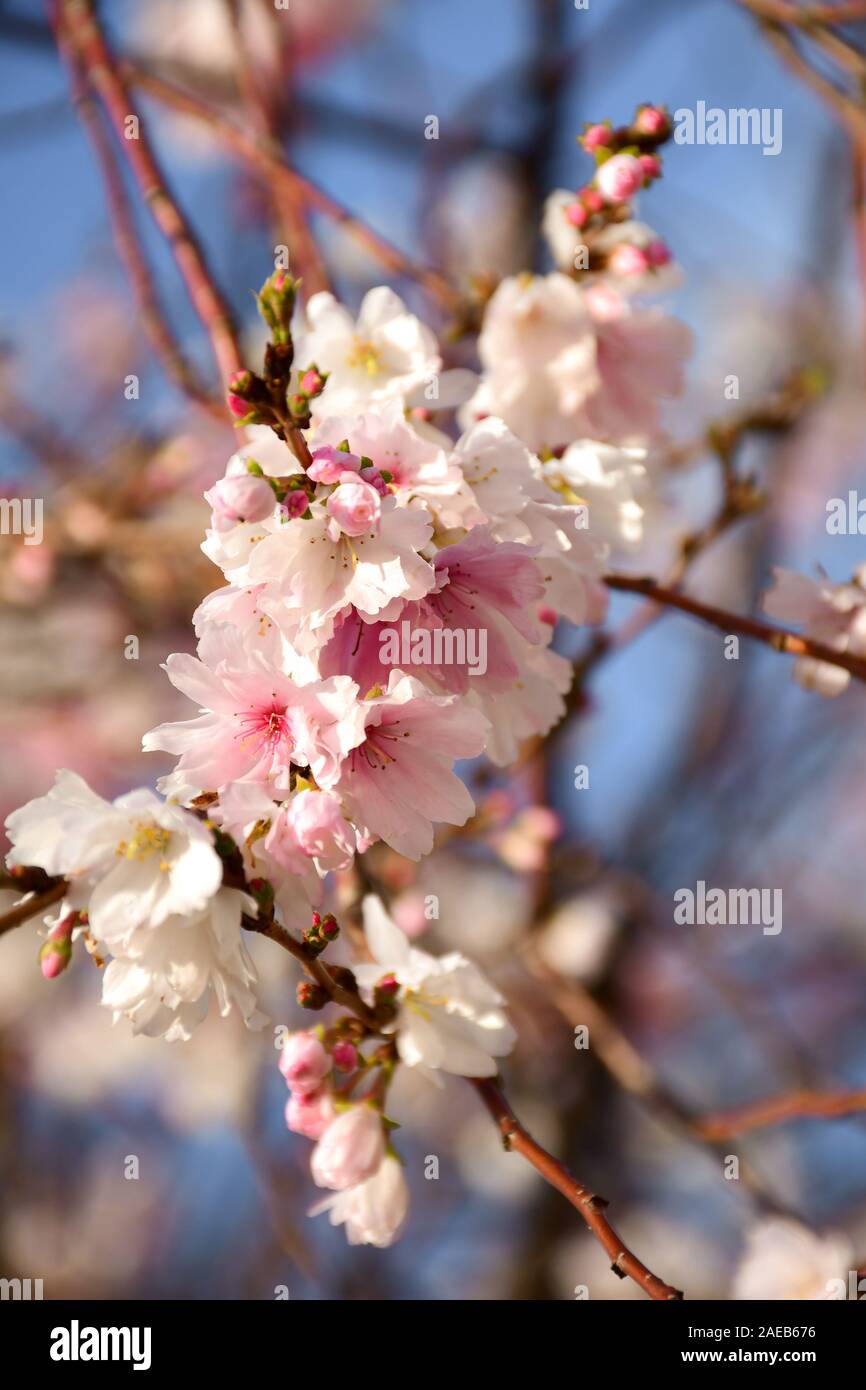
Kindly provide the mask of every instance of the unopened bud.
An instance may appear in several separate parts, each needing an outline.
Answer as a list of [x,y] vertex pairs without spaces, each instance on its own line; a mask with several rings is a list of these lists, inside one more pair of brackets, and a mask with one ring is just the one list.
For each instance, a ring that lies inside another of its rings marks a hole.
[[321,374],[315,366],[310,366],[301,376],[299,382],[299,390],[307,396],[311,397],[319,395],[324,388],[327,378],[327,374]]
[[592,152],[598,148],[610,145],[614,137],[614,132],[608,124],[596,123],[587,126],[581,139],[583,146],[588,152]]
[[346,1072],[354,1070],[358,1063],[358,1055],[357,1050],[353,1043],[344,1040],[336,1043],[332,1050],[332,1058],[334,1066],[339,1070]]
[[329,1001],[328,993],[322,986],[310,981],[301,981],[297,987],[297,1002],[303,1008],[316,1011],[322,1009]]

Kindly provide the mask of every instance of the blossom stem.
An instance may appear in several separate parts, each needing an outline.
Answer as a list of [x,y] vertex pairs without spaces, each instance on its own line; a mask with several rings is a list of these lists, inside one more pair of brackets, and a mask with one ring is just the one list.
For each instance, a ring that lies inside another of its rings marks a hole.
[[131,97],[121,70],[90,0],[62,0],[61,17],[93,90],[98,93],[151,215],[167,241],[198,317],[207,330],[222,377],[225,381],[244,367],[232,316],[215,283],[195,234],[169,191],[149,141],[144,121],[139,121],[135,138],[127,138],[128,120],[134,113]]
[[606,1201],[582,1185],[565,1166],[546,1151],[517,1120],[497,1081],[493,1079],[472,1079],[471,1082],[500,1130],[506,1148],[519,1153],[557,1190],[575,1207],[592,1233],[611,1257],[613,1270],[622,1278],[631,1277],[653,1300],[666,1301],[683,1299],[682,1292],[667,1284],[654,1274],[630,1251],[604,1214]]
[[655,603],[680,610],[728,635],[737,634],[750,638],[781,652],[800,657],[807,657],[842,668],[858,680],[866,682],[866,658],[836,650],[824,644],[749,616],[736,614],[690,597],[674,589],[659,585],[654,579],[614,574],[605,576],[605,583],[610,589],[642,595]]

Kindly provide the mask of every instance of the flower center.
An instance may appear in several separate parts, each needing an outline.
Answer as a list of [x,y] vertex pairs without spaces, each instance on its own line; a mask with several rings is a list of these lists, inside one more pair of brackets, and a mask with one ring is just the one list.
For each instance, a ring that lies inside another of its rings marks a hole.
[[353,341],[353,345],[346,360],[348,366],[365,371],[371,377],[376,375],[381,370],[381,361],[377,351],[372,342],[355,337]]
[[117,846],[116,855],[132,860],[143,860],[153,854],[163,855],[170,843],[171,832],[151,822],[135,822],[133,834],[128,841],[122,840]]

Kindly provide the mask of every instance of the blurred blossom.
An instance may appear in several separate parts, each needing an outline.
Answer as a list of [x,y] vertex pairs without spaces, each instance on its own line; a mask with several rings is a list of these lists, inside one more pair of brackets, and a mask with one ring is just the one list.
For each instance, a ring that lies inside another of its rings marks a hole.
[[852,1265],[853,1252],[848,1240],[840,1235],[821,1236],[794,1221],[774,1218],[757,1224],[747,1235],[745,1249],[734,1278],[730,1297],[737,1300],[826,1300],[839,1297],[838,1280],[847,1290],[848,1272]]
[[557,974],[588,984],[594,983],[603,972],[620,928],[622,908],[613,890],[604,889],[571,897],[554,911],[535,938],[537,951],[544,963]]

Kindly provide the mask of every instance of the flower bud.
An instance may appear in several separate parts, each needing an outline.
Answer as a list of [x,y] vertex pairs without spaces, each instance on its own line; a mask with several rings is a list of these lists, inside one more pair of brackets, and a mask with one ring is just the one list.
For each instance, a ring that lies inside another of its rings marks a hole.
[[295,489],[288,492],[280,506],[281,515],[288,521],[302,517],[309,507],[309,497],[303,489]]
[[286,1103],[285,1112],[286,1123],[289,1130],[302,1135],[312,1140],[319,1140],[334,1120],[336,1113],[331,1095],[324,1087],[319,1090],[308,1094],[293,1092]]
[[567,221],[572,225],[578,228],[582,228],[587,222],[589,215],[587,208],[580,201],[577,201],[565,207],[565,216]]
[[315,366],[311,366],[301,376],[299,382],[299,390],[307,396],[311,397],[319,395],[324,388],[327,378],[327,373],[321,374]]
[[581,139],[584,149],[591,153],[598,148],[610,145],[614,137],[614,132],[608,124],[596,123],[587,126]]
[[329,1001],[328,993],[322,986],[310,981],[300,981],[297,987],[297,1002],[302,1007],[315,1012],[323,1008]]
[[604,200],[600,193],[590,187],[586,187],[579,192],[579,197],[588,211],[593,214],[601,212],[604,207]]
[[259,522],[272,515],[275,504],[274,493],[269,483],[263,478],[248,472],[223,478],[204,494],[213,511],[214,526],[219,531],[229,530],[243,522]]
[[358,1063],[358,1053],[354,1044],[345,1040],[336,1043],[332,1050],[332,1058],[334,1066],[340,1071],[349,1072],[354,1070]]
[[638,162],[647,181],[656,179],[661,176],[662,168],[662,163],[660,158],[654,154],[641,154],[638,158]]
[[39,958],[41,973],[45,979],[54,979],[66,969],[71,959],[72,949],[71,940],[72,932],[79,921],[79,913],[73,912],[63,917],[51,930],[39,952]]
[[634,129],[641,134],[661,138],[667,135],[670,124],[667,113],[661,109],[653,106],[644,106],[639,109],[634,122]]
[[361,535],[377,528],[381,514],[381,503],[379,495],[375,489],[362,480],[349,482],[341,482],[329,497],[326,505],[328,513],[341,532],[352,537]]
[[290,339],[291,322],[299,282],[295,280],[284,269],[278,269],[266,280],[257,298],[259,310],[264,320],[272,330],[275,343],[288,343]]
[[340,1191],[363,1182],[377,1170],[386,1152],[381,1118],[368,1104],[360,1103],[338,1115],[329,1126],[319,1141],[311,1157],[311,1170],[314,1181],[318,1186]]
[[609,203],[625,202],[632,198],[640,189],[644,180],[644,174],[639,161],[634,155],[621,153],[613,156],[600,166],[596,174],[596,183],[599,191]]
[[359,472],[361,464],[360,457],[333,446],[323,446],[314,450],[312,455],[313,461],[306,474],[315,481],[328,485],[337,483],[346,472],[351,471]]
[[645,249],[645,255],[650,267],[657,268],[669,263],[671,259],[671,253],[668,247],[664,241],[660,239],[656,239],[649,243]]
[[281,1050],[279,1061],[279,1070],[292,1091],[300,1095],[312,1094],[319,1089],[324,1078],[331,1069],[331,1059],[321,1042],[309,1032],[298,1032],[290,1035]]
[[649,266],[648,258],[643,250],[635,245],[623,242],[616,246],[611,253],[608,262],[608,268],[614,274],[620,276],[631,276],[645,273]]

